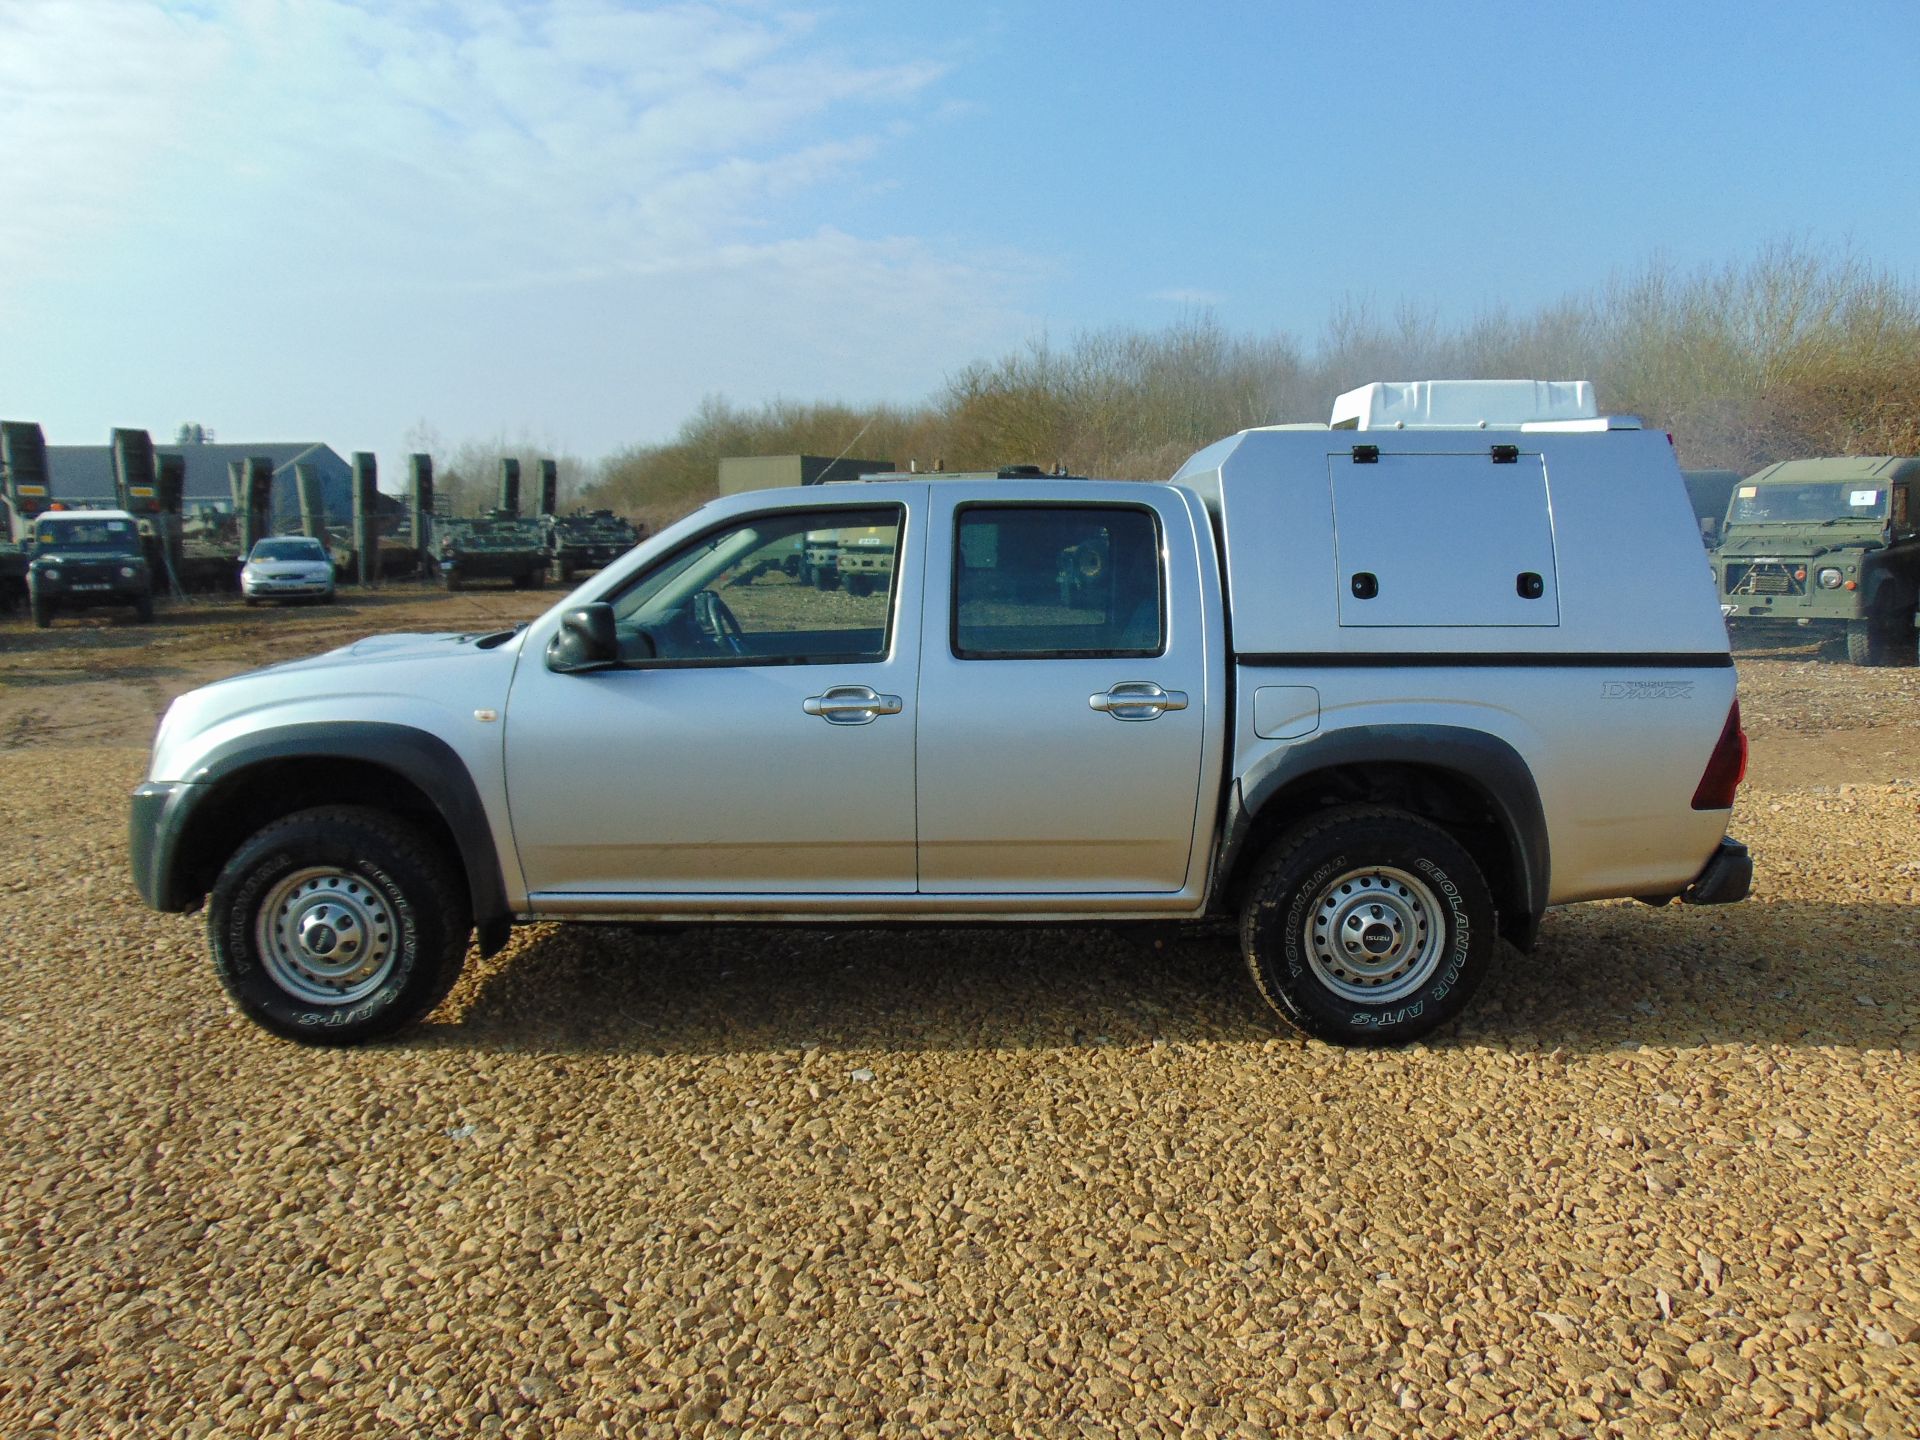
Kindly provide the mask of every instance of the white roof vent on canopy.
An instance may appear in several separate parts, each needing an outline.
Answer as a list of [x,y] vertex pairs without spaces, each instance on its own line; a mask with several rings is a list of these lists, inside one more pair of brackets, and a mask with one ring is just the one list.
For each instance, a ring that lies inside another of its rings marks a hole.
[[1437,380],[1406,382],[1375,382],[1344,393],[1334,401],[1331,424],[1333,429],[1433,429],[1462,430],[1535,428],[1604,429],[1610,426],[1598,413],[1591,381],[1482,380]]

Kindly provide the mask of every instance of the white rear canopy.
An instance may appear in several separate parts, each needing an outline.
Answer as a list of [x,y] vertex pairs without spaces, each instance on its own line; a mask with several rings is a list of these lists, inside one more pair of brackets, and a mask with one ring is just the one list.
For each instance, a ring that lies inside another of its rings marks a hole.
[[1591,381],[1486,380],[1435,380],[1406,382],[1375,382],[1341,394],[1334,402],[1331,423],[1333,429],[1431,429],[1454,430],[1519,429],[1546,426],[1581,429],[1630,428],[1600,418]]

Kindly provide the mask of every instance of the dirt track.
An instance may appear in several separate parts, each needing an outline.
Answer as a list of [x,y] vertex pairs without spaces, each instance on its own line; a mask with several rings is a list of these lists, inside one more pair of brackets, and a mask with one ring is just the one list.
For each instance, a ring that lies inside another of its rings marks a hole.
[[1719,912],[1594,905],[1551,914],[1536,955],[1509,958],[1458,1029],[1407,1053],[1357,1054],[1297,1043],[1267,1025],[1227,943],[1210,937],[1068,930],[699,934],[533,927],[467,977],[422,1032],[363,1052],[315,1053],[275,1041],[230,1014],[209,973],[199,918],[150,915],[128,890],[124,802],[165,699],[207,679],[388,629],[493,628],[553,599],[505,592],[385,595],[324,610],[250,612],[229,601],[163,613],[161,623],[0,620],[0,913],[11,969],[1,1012],[0,1435],[1259,1434],[1920,1434],[1920,672],[1850,670],[1805,647],[1742,654],[1742,695],[1756,760],[1734,827],[1759,857],[1756,898]]

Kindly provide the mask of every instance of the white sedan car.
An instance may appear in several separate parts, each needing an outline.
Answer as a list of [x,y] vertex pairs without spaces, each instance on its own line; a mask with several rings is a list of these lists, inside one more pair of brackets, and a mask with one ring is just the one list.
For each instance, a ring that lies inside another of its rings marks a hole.
[[241,570],[240,583],[243,599],[249,607],[264,600],[311,599],[330,604],[334,599],[334,568],[329,554],[319,540],[298,536],[266,538],[255,543]]

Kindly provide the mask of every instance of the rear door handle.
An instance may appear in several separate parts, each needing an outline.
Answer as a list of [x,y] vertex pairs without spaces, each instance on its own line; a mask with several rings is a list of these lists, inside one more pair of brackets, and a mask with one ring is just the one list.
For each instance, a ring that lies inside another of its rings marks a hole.
[[1091,695],[1088,701],[1090,708],[1123,721],[1142,721],[1155,719],[1167,711],[1184,710],[1188,705],[1188,697],[1185,691],[1169,691],[1153,682],[1120,682],[1110,687],[1108,691]]
[[845,725],[869,723],[882,714],[899,714],[904,704],[899,696],[879,693],[864,685],[832,686],[823,694],[803,699],[803,709],[806,714],[822,718],[831,723]]

